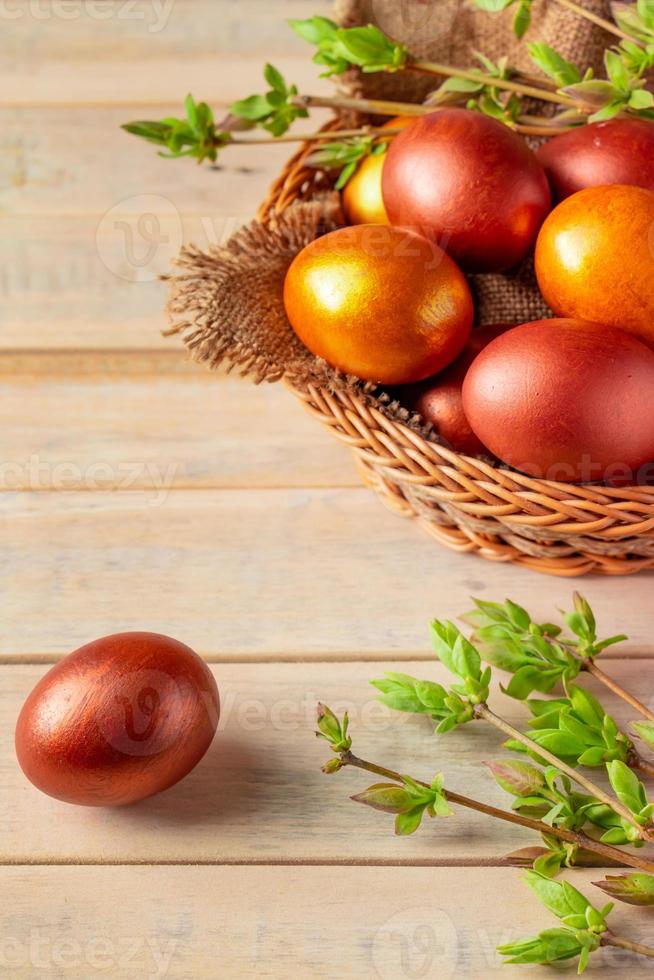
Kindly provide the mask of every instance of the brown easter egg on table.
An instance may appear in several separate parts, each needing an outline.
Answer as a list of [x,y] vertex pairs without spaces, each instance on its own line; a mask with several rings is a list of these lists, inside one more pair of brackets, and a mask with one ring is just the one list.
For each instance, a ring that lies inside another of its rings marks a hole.
[[396,394],[401,403],[411,410],[416,412],[433,425],[435,430],[455,451],[468,455],[490,454],[473,431],[463,409],[462,388],[466,374],[479,353],[495,338],[513,327],[509,324],[496,324],[474,329],[461,355],[451,366],[437,376],[405,390],[399,388]]
[[[353,177],[349,180],[343,191],[342,197],[345,214],[350,224],[389,224],[388,216],[384,205],[382,193],[382,174],[386,153],[375,155],[369,155],[362,161]],[[413,121],[415,117],[397,117],[385,124],[382,128],[403,129]]]
[[190,772],[206,752],[214,737],[219,717],[219,694],[213,675],[203,660],[186,645],[169,637],[149,632],[127,632],[104,637],[79,648],[49,670],[28,696],[18,718],[15,743],[18,760],[27,778],[44,793],[66,802],[90,806],[111,806],[134,803],[172,786]]
[[536,155],[546,171],[555,199],[559,201],[587,187],[615,184],[635,185],[654,191],[654,121],[632,117],[588,124],[551,138],[537,150]]
[[542,296],[556,315],[596,321],[631,332],[654,347],[654,193],[639,187],[620,185],[584,189],[566,199],[556,207],[544,224],[538,238],[536,250],[536,273]]
[[516,265],[530,252],[539,229],[551,206],[551,194],[544,170],[522,137],[498,121],[480,113],[462,109],[447,109],[418,118],[394,139],[387,153],[382,176],[383,198],[390,221],[394,224],[410,227],[433,239],[467,272],[489,272],[506,270]]
[[314,355],[322,358],[341,371],[369,381],[390,384],[401,384],[421,380],[445,368],[460,354],[469,335],[473,319],[472,297],[464,276],[454,262],[435,244],[412,232],[388,226],[358,225],[337,230],[311,243],[294,260],[286,277],[284,299],[287,315],[297,335]]
[[463,407],[476,436],[503,462],[532,476],[561,482],[636,481],[638,469],[654,460],[654,352],[628,333],[605,325],[570,319],[553,319],[533,322],[516,327],[491,342],[474,361],[463,384]]

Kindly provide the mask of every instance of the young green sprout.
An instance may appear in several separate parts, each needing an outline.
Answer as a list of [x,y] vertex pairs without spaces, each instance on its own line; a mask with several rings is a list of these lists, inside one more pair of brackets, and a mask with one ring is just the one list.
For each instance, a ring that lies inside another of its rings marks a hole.
[[654,949],[615,935],[610,931],[606,920],[614,906],[610,903],[600,909],[593,906],[587,898],[567,881],[554,881],[534,871],[527,871],[523,878],[549,911],[561,921],[561,927],[547,929],[535,937],[502,945],[497,950],[511,964],[549,964],[566,960],[578,958],[578,975],[586,970],[591,955],[603,946],[618,947],[654,959]]

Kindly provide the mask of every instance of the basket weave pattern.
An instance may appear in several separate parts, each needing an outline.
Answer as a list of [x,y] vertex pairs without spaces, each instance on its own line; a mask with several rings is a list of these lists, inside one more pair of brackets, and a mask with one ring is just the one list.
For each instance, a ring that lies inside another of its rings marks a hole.
[[[414,518],[438,541],[456,551],[477,553],[492,561],[513,562],[541,572],[570,577],[591,573],[625,576],[654,566],[654,487],[611,488],[602,486],[564,484],[535,479],[450,450],[386,416],[352,390],[331,393],[310,384],[304,389],[290,387],[308,411],[354,452],[362,478],[394,512]],[[259,219],[270,222],[296,200],[308,200],[324,186],[323,179],[305,164],[314,147],[308,144],[289,161],[260,210]]]

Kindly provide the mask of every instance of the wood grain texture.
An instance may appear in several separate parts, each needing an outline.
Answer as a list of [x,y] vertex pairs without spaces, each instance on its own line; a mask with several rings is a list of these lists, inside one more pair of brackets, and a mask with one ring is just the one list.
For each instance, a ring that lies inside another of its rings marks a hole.
[[358,486],[359,481],[349,452],[312,421],[295,399],[279,385],[255,386],[240,379],[190,363],[182,352],[172,351],[164,353],[16,355],[0,354],[0,416],[16,420],[1,436],[0,486],[1,490],[150,489],[164,473],[170,475],[174,487]]
[[302,84],[312,82],[319,73],[310,60],[311,49],[290,30],[286,20],[331,12],[327,0],[205,0],[117,0],[107,3],[62,3],[50,0],[37,4],[29,0],[16,0],[7,6],[0,64],[0,105],[127,104],[142,101],[155,105],[182,99],[187,91],[221,106],[257,90],[265,60],[272,61],[290,77]]
[[[4,614],[0,618],[0,648],[4,655],[61,655],[93,637],[123,629],[149,629],[176,635],[211,658],[409,658],[429,655],[427,624],[435,616],[454,618],[470,608],[470,595],[495,600],[508,596],[528,607],[539,621],[550,621],[557,608],[570,608],[572,591],[569,581],[547,581],[512,565],[491,566],[473,556],[453,554],[435,544],[418,526],[385,510],[366,489],[170,490],[171,471],[160,469],[149,491],[0,494],[3,552],[0,580]],[[611,579],[585,579],[582,590],[597,610],[604,636],[628,630],[632,641],[614,650],[614,654],[653,653],[650,614],[651,576],[643,575],[619,590]]]
[[[325,742],[314,737],[316,703],[321,699],[336,711],[350,713],[354,751],[362,757],[426,780],[443,771],[449,789],[508,808],[512,799],[497,786],[481,762],[502,756],[501,736],[480,721],[437,738],[428,719],[392,712],[380,704],[369,682],[393,667],[387,664],[222,664],[212,668],[221,692],[222,712],[218,735],[207,756],[189,776],[170,791],[130,807],[109,809],[73,807],[40,794],[20,772],[13,750],[13,731],[21,703],[46,668],[20,664],[0,668],[3,697],[0,709],[0,776],[2,780],[0,863],[59,862],[295,862],[424,863],[446,865],[501,863],[508,852],[538,842],[533,833],[457,807],[455,816],[430,822],[409,838],[395,838],[392,817],[351,803],[349,796],[380,780],[352,769],[327,778],[319,769],[332,754]],[[651,702],[650,664],[622,662],[610,664],[613,673],[640,697]],[[501,694],[496,683],[490,703],[513,724],[523,724],[527,715],[522,705]],[[448,674],[439,663],[409,663],[406,672],[448,684]],[[614,699],[605,699],[623,726],[633,715]]]
[[[7,924],[0,950],[13,980],[25,980],[45,971],[52,980],[112,975],[117,978],[144,976],[178,978],[252,977],[345,980],[354,977],[394,980],[422,977],[431,980],[487,980],[491,977],[532,977],[538,980],[560,975],[545,967],[502,967],[495,946],[532,935],[556,922],[511,870],[470,870],[354,868],[4,868],[0,870],[0,886],[6,899]],[[627,976],[632,980],[644,980],[652,975],[648,961],[620,951],[602,950],[592,955],[588,978]],[[647,909],[629,909],[623,905],[610,915],[615,932],[654,944],[654,919]],[[591,885],[598,872],[580,872],[571,880],[599,905],[601,893]]]
[[[156,277],[168,272],[184,241],[203,247],[223,243],[242,225],[252,220],[258,204],[295,147],[286,145],[264,147],[263,151],[244,147],[230,148],[219,170],[159,158],[152,146],[129,137],[119,129],[120,121],[147,113],[141,106],[130,112],[114,110],[103,113],[100,120],[88,110],[77,110],[71,123],[89,138],[71,145],[68,112],[38,110],[4,113],[6,126],[0,129],[0,141],[8,150],[0,153],[0,206],[8,212],[0,218],[0,286],[4,310],[0,323],[0,350],[163,349],[182,348],[181,339],[160,336],[167,323],[164,311],[166,288]],[[106,167],[108,144],[111,152],[111,168]]]
[[[170,102],[155,113],[141,102],[122,109],[57,108],[0,109],[0,204],[6,213],[1,219],[7,232],[35,247],[64,238],[72,245],[81,241],[91,258],[97,249],[112,263],[111,246],[124,248],[125,231],[114,223],[154,212],[162,224],[135,230],[133,268],[116,270],[129,282],[152,278],[161,270],[152,261],[143,263],[151,244],[160,247],[156,258],[166,257],[166,238],[172,235],[175,247],[180,236],[204,244],[222,240],[244,221],[252,218],[268,187],[297,146],[293,144],[268,144],[254,148],[237,144],[224,151],[217,167],[207,164],[200,166],[187,159],[170,160],[159,156],[156,147],[127,133],[119,128],[126,122],[180,113],[181,103]],[[325,118],[324,111],[311,120],[296,123],[297,133],[313,132]],[[71,216],[87,218],[82,224],[71,223]],[[15,216],[20,216],[20,226],[16,226]]]

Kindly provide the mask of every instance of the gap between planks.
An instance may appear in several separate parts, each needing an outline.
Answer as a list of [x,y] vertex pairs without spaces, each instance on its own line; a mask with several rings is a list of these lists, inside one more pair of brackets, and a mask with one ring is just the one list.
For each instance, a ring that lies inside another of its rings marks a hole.
[[[277,859],[273,858],[232,860],[226,859],[213,860],[209,859],[180,860],[152,859],[119,860],[86,858],[81,860],[52,858],[53,859],[28,861],[24,859],[10,860],[0,860],[0,867],[128,867],[310,867],[362,867],[435,868],[512,868],[519,870],[522,866],[507,858],[489,856],[483,857],[431,860],[417,858],[413,859],[327,859],[319,858]],[[616,870],[616,864],[605,868],[599,867],[588,869],[600,873],[604,870]]]
[[[272,651],[261,653],[231,651],[228,658],[222,658],[217,654],[206,654],[200,651],[200,656],[209,664],[221,665],[292,664],[329,664],[335,666],[340,663],[398,663],[398,651],[365,651],[349,654],[338,651],[326,651],[307,657],[300,654],[293,655],[282,651]],[[17,652],[10,655],[0,653],[0,666],[27,665],[45,665],[57,663],[65,657],[67,653],[37,653]],[[635,651],[626,656],[610,649],[602,654],[601,662],[611,661],[613,665],[634,662],[645,665],[654,658],[651,654]],[[402,656],[416,663],[432,663],[436,660],[434,654],[425,652],[424,648],[417,651],[411,650],[402,651]]]

